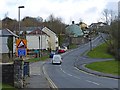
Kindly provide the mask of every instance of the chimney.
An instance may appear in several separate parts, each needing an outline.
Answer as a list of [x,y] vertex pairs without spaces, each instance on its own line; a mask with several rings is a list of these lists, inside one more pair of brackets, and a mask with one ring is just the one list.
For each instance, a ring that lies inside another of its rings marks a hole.
[[72,21],[72,24],[74,24],[74,21]]

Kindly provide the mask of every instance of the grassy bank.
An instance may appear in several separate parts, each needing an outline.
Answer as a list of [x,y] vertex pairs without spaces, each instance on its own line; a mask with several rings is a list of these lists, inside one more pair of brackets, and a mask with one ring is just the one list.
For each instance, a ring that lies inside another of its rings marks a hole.
[[49,58],[48,56],[43,56],[39,58],[34,58],[26,60],[26,61],[30,62],[34,62],[43,61]]
[[[91,69],[96,71],[103,72],[103,73],[109,73],[109,74],[113,74],[113,75],[120,75],[120,72],[118,72],[118,68],[120,68],[120,66],[119,65],[120,65],[120,61],[115,61],[115,60],[112,60],[112,61],[103,61],[103,62],[96,62],[86,65],[87,68]],[[119,64],[119,65],[118,65]]]
[[87,57],[88,56],[91,58],[113,58],[113,56],[108,53],[107,50],[107,44],[105,43],[103,44],[102,44],[99,46],[95,48],[91,51],[87,53]]
[[[97,71],[105,73],[107,73],[115,75],[120,75],[120,73],[118,73],[118,68],[120,68],[120,66],[117,65],[120,64],[120,61],[114,60],[110,61],[95,62],[87,65],[86,66],[87,68]],[[107,50],[107,44],[105,43],[103,44],[102,44],[99,46],[95,48],[91,51],[86,54],[91,58],[113,58],[113,56],[108,53]]]

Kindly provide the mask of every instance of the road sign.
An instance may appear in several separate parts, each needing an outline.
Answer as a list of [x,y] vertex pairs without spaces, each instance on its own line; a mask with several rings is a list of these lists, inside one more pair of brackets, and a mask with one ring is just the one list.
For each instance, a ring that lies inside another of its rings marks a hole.
[[26,49],[18,49],[18,56],[26,56]]
[[27,48],[27,41],[24,39],[17,39],[16,44],[18,49],[19,48]]
[[23,39],[17,39],[16,42],[16,55],[19,56],[26,56],[27,54],[27,40]]

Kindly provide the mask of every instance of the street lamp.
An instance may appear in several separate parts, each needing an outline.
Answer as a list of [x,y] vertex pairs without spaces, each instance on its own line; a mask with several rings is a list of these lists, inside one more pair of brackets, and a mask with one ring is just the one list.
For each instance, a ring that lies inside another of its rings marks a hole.
[[20,35],[20,8],[24,8],[24,6],[19,6],[18,9],[18,14],[19,26],[19,32],[18,32]]
[[90,52],[92,49],[92,43],[91,32],[91,28],[88,34],[87,32],[88,35],[86,37],[88,38],[90,45]]

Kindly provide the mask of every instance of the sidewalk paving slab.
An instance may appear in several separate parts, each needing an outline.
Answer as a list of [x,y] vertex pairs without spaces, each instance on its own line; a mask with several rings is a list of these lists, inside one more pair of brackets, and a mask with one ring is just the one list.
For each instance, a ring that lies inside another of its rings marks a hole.
[[48,81],[44,75],[42,71],[42,67],[44,63],[43,61],[39,61],[39,62],[30,63],[30,77],[26,77],[25,82],[25,87],[23,87],[27,89],[27,88],[31,89],[34,88],[39,89],[37,88],[41,89],[39,88],[44,89],[50,89],[50,86]]

